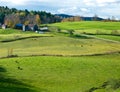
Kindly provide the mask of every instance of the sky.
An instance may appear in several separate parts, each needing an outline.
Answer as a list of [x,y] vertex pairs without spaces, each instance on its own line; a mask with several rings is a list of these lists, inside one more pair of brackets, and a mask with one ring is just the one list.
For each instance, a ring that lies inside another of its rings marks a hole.
[[50,12],[54,14],[64,14],[84,16],[94,16],[95,14],[99,16],[100,17],[107,18],[111,18],[113,15],[116,19],[120,19],[120,0],[0,0],[0,6],[8,6],[10,8],[24,9],[40,11],[45,11]]

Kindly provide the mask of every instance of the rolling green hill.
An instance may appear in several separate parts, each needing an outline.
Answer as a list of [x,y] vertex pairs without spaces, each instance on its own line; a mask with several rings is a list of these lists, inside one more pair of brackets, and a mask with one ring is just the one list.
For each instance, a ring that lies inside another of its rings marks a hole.
[[[42,57],[44,56],[37,57],[24,57],[14,58],[0,59],[0,65],[6,69],[6,73],[3,73],[10,77],[11,78],[18,80],[25,84],[27,84],[32,87],[31,88],[38,92],[87,92],[92,92],[94,91],[89,91],[92,89],[97,87],[98,89],[97,88],[94,92],[116,92],[120,92],[120,72],[119,74],[120,68],[120,61],[119,63],[120,55],[118,54],[112,54],[114,55],[94,56],[74,57]],[[10,84],[11,86],[18,85],[15,83],[12,84],[8,82],[10,81],[6,81],[6,88],[1,90],[1,91],[2,92],[17,92],[19,91],[14,91],[11,89],[9,89]],[[29,89],[28,91],[24,91],[27,92],[31,92]],[[1,83],[0,85],[4,85],[4,83]],[[8,89],[8,91],[4,91],[4,90]],[[3,80],[1,79],[0,79],[1,82]],[[17,86],[20,88],[20,85]],[[100,87],[102,88],[99,89],[99,86]],[[17,68],[20,67],[21,69]]]
[[64,22],[51,24],[48,26],[54,26],[60,28],[62,30],[70,30],[71,29],[83,34],[106,34],[104,35],[108,34],[115,35],[120,35],[120,25],[119,27],[120,23],[120,22],[108,22],[94,21],[82,21],[80,22]]
[[120,25],[119,27],[120,23],[120,22],[108,22],[94,21],[83,21],[79,22],[63,22],[59,23],[49,24],[52,26],[56,26],[64,30],[70,29],[77,30],[84,30],[87,29],[85,30],[89,29],[93,29],[108,30],[120,30]]
[[[52,36],[46,36],[46,34],[39,35],[39,37],[37,33],[37,36],[33,37],[35,36],[19,38],[18,37],[15,41],[14,39],[14,35],[11,35],[11,40],[7,39],[8,35],[4,35],[4,39],[1,40],[0,45],[0,57],[4,57],[8,55],[9,54],[21,56],[36,55],[54,55],[71,56],[88,55],[100,54],[111,53],[120,51],[120,44],[116,42],[107,41],[101,40],[95,38],[89,37],[77,37],[79,38],[72,37],[60,36],[56,35]],[[26,36],[28,36],[27,34]]]
[[80,34],[84,34],[91,35],[91,34],[96,37],[101,38],[107,39],[111,40],[120,41],[120,22],[109,22],[93,21],[83,21],[79,22],[64,22],[51,24],[48,26],[57,27],[61,29],[61,32],[66,32],[66,30],[70,30],[71,29],[75,31],[74,33],[77,34],[75,33]]
[[[0,29],[0,92],[120,92],[120,72],[119,74],[120,68],[120,44],[119,39],[120,39],[119,35],[110,34],[115,30],[119,33],[120,27],[118,26],[119,22],[74,22],[70,23],[62,23],[52,24],[48,26],[57,26],[62,29],[61,32],[57,32],[53,31],[42,34],[38,34],[34,32],[23,32],[19,30],[8,29],[4,30]],[[73,29],[76,31],[71,36],[68,31],[68,29]]]

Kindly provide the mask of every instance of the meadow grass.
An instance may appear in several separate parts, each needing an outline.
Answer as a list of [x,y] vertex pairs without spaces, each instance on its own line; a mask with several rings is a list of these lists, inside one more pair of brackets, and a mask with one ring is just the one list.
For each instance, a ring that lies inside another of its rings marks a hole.
[[120,41],[120,36],[108,35],[93,35],[100,38],[110,39],[111,40]]
[[80,30],[89,29],[95,29],[108,30],[120,30],[120,25],[119,27],[120,23],[120,22],[109,22],[95,21],[83,21],[79,22],[63,22],[59,23],[49,24],[52,26],[56,26],[62,29],[68,30],[67,29],[79,30],[82,29]]
[[120,25],[119,27],[120,23],[120,22],[109,22],[95,21],[83,21],[79,22],[65,22],[50,24],[49,26],[55,27],[53,26],[60,28],[62,30],[68,30],[72,29],[80,33],[91,34],[115,34],[120,35]]
[[10,28],[6,28],[8,29],[0,29],[0,34],[4,34],[2,35],[6,34],[4,35],[11,34],[35,34],[35,32],[33,31],[24,31],[16,29]]
[[[113,55],[93,56],[73,57],[50,57],[46,56],[28,57],[22,57],[14,58],[0,59],[0,65],[6,69],[7,71],[7,76],[10,76],[8,77],[13,78],[22,82],[28,84],[34,88],[37,92],[84,92],[88,90],[93,87],[98,87],[102,85],[103,85],[103,83],[107,81],[116,79],[116,80],[120,78],[120,72],[119,74],[120,68],[120,64],[119,60],[120,58],[120,54],[113,54]],[[116,90],[109,87],[102,89],[94,91],[97,92],[119,92],[120,90],[119,88],[117,89]],[[18,67],[21,67],[22,69],[23,70],[19,70]],[[4,92],[4,89],[2,89],[3,91]],[[111,83],[110,87],[112,85]]]
[[47,37],[31,38],[10,42],[1,42],[0,45],[0,57],[4,57],[8,55],[8,51],[9,49],[13,49],[13,50],[12,54],[20,56],[37,55],[61,55],[65,56],[78,55],[87,55],[96,54],[109,53],[116,52],[120,51],[119,46],[120,48],[120,44],[118,43],[117,43],[106,41],[101,40],[92,38],[74,37],[55,36],[51,37]]
[[[80,34],[85,32],[83,31],[90,32],[95,34],[99,28],[103,32],[107,34],[111,34],[112,30],[119,30],[119,25],[118,27],[119,22],[72,22],[70,23],[63,23],[53,24],[50,26],[57,26],[61,28],[63,33],[55,33],[39,34],[31,32],[23,32],[19,30],[14,30],[10,29],[4,30],[0,29],[0,58],[8,56],[8,54],[12,55],[25,56],[30,56],[28,57],[22,57],[12,58],[0,59],[0,91],[3,92],[36,92],[34,91],[41,92],[86,92],[84,91],[91,92],[91,88],[101,87],[104,83],[108,83],[104,88],[95,90],[94,92],[120,92],[120,81],[119,83],[120,75],[120,64],[119,60],[120,58],[120,54],[111,54],[114,52],[120,52],[120,43],[118,42],[103,40],[92,37],[88,37]],[[71,36],[65,31],[69,29],[74,29],[75,31],[73,36]],[[110,53],[110,55],[91,56],[71,57],[70,56],[90,55],[107,54]],[[119,40],[119,36],[115,37],[111,36],[112,37],[106,37],[106,39]],[[104,39],[106,35],[101,35]],[[42,56],[33,56],[35,55],[44,55]],[[113,86],[118,87],[116,90]],[[1,71],[6,70],[6,73]],[[26,39],[20,39],[24,37]],[[46,56],[48,55],[54,55],[52,56]],[[61,57],[55,57],[57,56],[63,56]],[[100,35],[95,35],[98,36]]]

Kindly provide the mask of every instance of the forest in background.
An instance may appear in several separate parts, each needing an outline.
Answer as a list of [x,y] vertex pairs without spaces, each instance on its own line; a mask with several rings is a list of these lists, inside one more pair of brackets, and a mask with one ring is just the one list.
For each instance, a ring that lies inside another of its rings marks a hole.
[[32,11],[34,10],[30,11],[26,9],[24,10],[18,10],[15,8],[8,8],[7,6],[3,7],[5,6],[0,6],[0,23],[2,24],[6,23],[7,25],[12,27],[13,26],[17,23],[27,24],[30,23],[34,24],[32,23],[39,24],[37,23],[41,24],[45,24],[59,22],[61,21],[61,18],[58,16],[56,16],[50,13],[48,13],[44,11]]
[[9,27],[14,28],[16,24],[25,24],[23,25],[34,24],[38,25],[41,24],[46,24],[60,22],[67,22],[82,21],[98,21],[113,22],[119,21],[118,19],[117,21],[113,15],[111,18],[105,19],[98,17],[99,16],[95,14],[93,17],[87,17],[79,16],[75,16],[63,14],[52,14],[45,11],[34,11],[32,10],[30,11],[26,9],[24,10],[19,10],[15,8],[8,8],[7,6],[3,7],[5,6],[0,6],[0,22],[1,26],[3,24],[7,25],[7,27]]

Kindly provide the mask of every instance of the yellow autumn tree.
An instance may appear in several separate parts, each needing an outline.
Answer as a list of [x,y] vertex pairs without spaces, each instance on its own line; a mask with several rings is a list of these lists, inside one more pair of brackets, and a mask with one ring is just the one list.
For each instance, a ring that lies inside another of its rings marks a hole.
[[29,20],[28,20],[24,22],[24,25],[28,25],[29,24]]
[[37,25],[41,23],[40,16],[37,14],[35,17],[35,21]]

